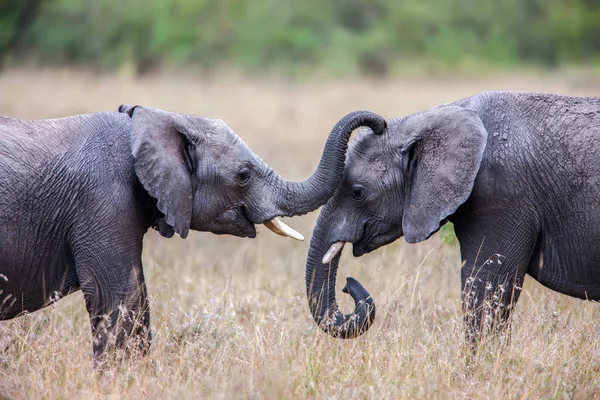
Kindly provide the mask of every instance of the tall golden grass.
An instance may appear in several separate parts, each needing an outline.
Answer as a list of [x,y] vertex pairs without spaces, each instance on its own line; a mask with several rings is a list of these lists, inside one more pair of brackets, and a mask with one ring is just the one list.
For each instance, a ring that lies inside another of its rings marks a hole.
[[[338,296],[343,310],[351,311],[353,304],[341,291],[347,275],[355,276],[373,293],[378,309],[377,321],[369,332],[356,340],[345,341],[329,338],[313,323],[305,300],[304,265],[309,241],[301,243],[283,239],[263,229],[255,240],[242,239],[194,232],[186,240],[162,238],[152,231],[146,236],[144,254],[145,273],[150,294],[154,343],[149,357],[126,360],[101,374],[92,370],[90,327],[80,291],[42,311],[0,324],[0,398],[30,399],[47,398],[219,399],[352,398],[502,398],[569,398],[586,399],[600,396],[600,311],[597,304],[559,295],[528,279],[514,316],[511,340],[503,344],[490,343],[468,364],[464,347],[459,278],[459,251],[435,237],[419,245],[408,245],[401,240],[357,260],[345,251],[338,277]],[[140,103],[174,111],[222,118],[265,160],[287,178],[301,179],[313,171],[328,132],[338,119],[350,110],[369,109],[388,117],[399,116],[490,89],[539,91],[578,95],[599,94],[600,81],[583,79],[580,75],[536,75],[532,73],[482,78],[409,78],[390,81],[330,81],[288,82],[257,78],[180,76],[165,74],[137,79],[72,70],[13,70],[0,75],[0,113],[22,118],[47,118],[114,109],[121,103]],[[309,237],[317,213],[287,221]]]

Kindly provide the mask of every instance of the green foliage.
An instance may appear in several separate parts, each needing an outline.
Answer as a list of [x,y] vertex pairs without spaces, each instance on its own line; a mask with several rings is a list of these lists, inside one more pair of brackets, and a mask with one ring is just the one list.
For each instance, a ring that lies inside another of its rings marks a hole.
[[0,66],[1,68],[5,58],[14,52],[23,34],[27,31],[35,17],[40,6],[43,0],[0,0]]
[[566,63],[596,63],[600,58],[600,3],[594,0],[505,0],[501,1],[443,0],[333,0],[326,2],[318,0],[75,0],[33,1],[42,5],[32,24],[19,24],[19,9],[31,1],[0,0],[0,58],[14,53],[16,46],[5,45],[19,35],[19,47],[40,63],[86,63],[102,68],[117,68],[133,64],[139,73],[160,64],[184,65],[189,64],[210,68],[230,63],[244,70],[257,71],[276,69],[292,70],[324,67],[334,73],[356,72],[373,75],[385,75],[396,64],[425,61],[452,67],[471,61],[509,67],[519,63],[533,63],[550,66]]
[[453,224],[451,222],[447,222],[440,228],[439,233],[441,241],[446,244],[451,246],[456,245],[458,244],[458,240],[456,237]]

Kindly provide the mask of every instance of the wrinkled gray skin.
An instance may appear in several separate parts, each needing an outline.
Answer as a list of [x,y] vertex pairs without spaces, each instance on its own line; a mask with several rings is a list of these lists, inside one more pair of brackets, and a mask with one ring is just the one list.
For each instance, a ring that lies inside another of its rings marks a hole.
[[368,329],[375,315],[373,301],[365,289],[350,277],[344,290],[352,295],[356,303],[355,313],[346,315],[339,311],[335,298],[335,279],[340,255],[326,265],[321,261],[329,246],[338,241],[353,243],[353,255],[359,257],[403,236],[408,243],[426,240],[447,221],[453,222],[460,248],[463,265],[461,272],[463,306],[466,312],[467,336],[473,345],[485,334],[503,329],[520,294],[524,276],[528,274],[548,288],[582,299],[600,300],[600,137],[600,98],[581,98],[542,94],[507,92],[487,92],[413,115],[389,120],[387,133],[381,136],[363,135],[351,143],[342,185],[322,210],[314,230],[307,261],[306,280],[309,305],[315,321],[332,336],[346,338],[358,336]]
[[173,113],[139,106],[121,106],[118,111],[76,116],[62,119],[32,121],[0,117],[0,321],[40,309],[77,290],[82,289],[91,320],[94,358],[97,362],[108,346],[116,345],[130,350],[129,338],[145,353],[150,343],[149,311],[141,259],[143,235],[151,226],[168,238],[176,232],[184,238],[190,229],[247,237],[256,236],[255,226],[277,216],[292,216],[306,213],[325,203],[341,182],[347,144],[352,130],[363,124],[381,133],[385,128],[385,120],[367,112],[351,113],[336,125],[329,137],[318,170],[305,182],[284,181],[244,144],[223,121]]

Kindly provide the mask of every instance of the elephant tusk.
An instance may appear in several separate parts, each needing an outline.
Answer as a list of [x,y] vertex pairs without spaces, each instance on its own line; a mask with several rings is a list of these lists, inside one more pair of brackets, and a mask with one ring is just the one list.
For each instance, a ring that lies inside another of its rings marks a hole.
[[322,260],[323,264],[328,264],[340,253],[343,248],[345,244],[345,242],[341,241],[337,242],[332,245],[324,256]]
[[282,221],[276,217],[275,217],[263,223],[265,227],[277,234],[281,236],[288,237],[297,240],[302,241],[304,240],[304,236],[287,225]]

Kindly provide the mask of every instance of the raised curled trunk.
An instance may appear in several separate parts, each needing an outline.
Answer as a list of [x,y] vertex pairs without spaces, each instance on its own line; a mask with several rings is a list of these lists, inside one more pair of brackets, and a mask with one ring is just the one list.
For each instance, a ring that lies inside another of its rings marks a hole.
[[335,125],[328,138],[317,169],[309,179],[299,182],[286,181],[278,177],[278,185],[282,186],[281,196],[277,201],[277,205],[282,215],[287,216],[302,215],[314,210],[326,203],[341,183],[345,162],[345,156],[351,134],[356,129],[362,126],[369,127],[376,134],[382,134],[386,128],[386,121],[379,115],[366,111],[356,111],[346,115]]
[[339,309],[335,294],[336,276],[341,252],[327,265],[322,263],[322,259],[332,243],[329,243],[326,237],[327,211],[326,205],[320,215],[313,233],[306,265],[306,286],[309,306],[314,319],[321,329],[333,337],[347,339],[359,336],[368,330],[375,318],[375,306],[371,297],[364,287],[355,279],[348,277],[343,292],[351,295],[355,302],[355,311],[350,314],[343,314]]

